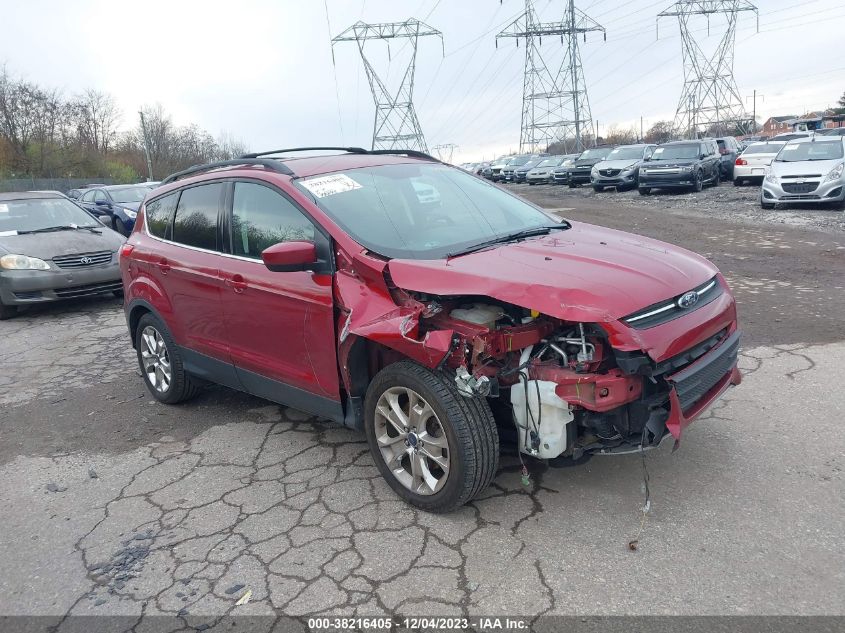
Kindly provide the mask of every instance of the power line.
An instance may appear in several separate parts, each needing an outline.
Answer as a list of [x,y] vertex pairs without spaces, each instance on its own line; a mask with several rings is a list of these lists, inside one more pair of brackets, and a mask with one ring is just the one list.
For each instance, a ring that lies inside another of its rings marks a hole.
[[[514,38],[518,44],[521,38],[525,45],[525,62],[520,147],[520,152],[532,152],[544,150],[551,144],[569,137],[574,137],[577,148],[584,148],[582,133],[592,129],[592,121],[577,37],[595,31],[604,32],[604,27],[588,16],[575,8],[574,0],[569,0],[564,19],[557,22],[541,22],[538,17],[533,0],[525,0],[525,12],[496,36],[497,43],[500,38]],[[560,36],[562,44],[566,44],[566,55],[564,63],[558,68],[550,67],[540,48],[543,36]]]
[[[679,23],[683,42],[682,46],[684,78],[684,85],[673,124],[676,134],[685,130],[692,139],[700,132],[716,126],[728,126],[744,129],[751,124],[733,74],[736,28],[738,15],[743,12],[757,12],[757,7],[746,0],[677,0],[672,6],[659,14],[658,19],[664,17],[676,17]],[[690,22],[696,16],[707,17],[709,34],[710,20],[713,15],[725,15],[726,23],[719,44],[711,55],[705,54],[690,27]]]
[[[334,62],[334,56],[333,58],[333,70],[338,118],[342,141],[345,145],[345,135],[343,125],[339,94],[339,90],[336,69]],[[324,0],[324,5],[326,18],[327,28],[330,38],[331,36],[331,30],[329,14],[327,3],[328,0]]]
[[[417,47],[419,37],[434,36],[439,37],[442,44],[442,32],[422,22],[412,18],[402,22],[370,24],[359,21],[331,40],[332,46],[337,43],[354,41],[358,47],[367,75],[376,108],[372,144],[373,149],[409,149],[427,151],[427,146],[413,105],[413,94]],[[365,42],[371,40],[388,42],[392,39],[407,39],[412,46],[412,52],[399,87],[395,93],[390,92],[383,81],[379,77],[364,50]]]

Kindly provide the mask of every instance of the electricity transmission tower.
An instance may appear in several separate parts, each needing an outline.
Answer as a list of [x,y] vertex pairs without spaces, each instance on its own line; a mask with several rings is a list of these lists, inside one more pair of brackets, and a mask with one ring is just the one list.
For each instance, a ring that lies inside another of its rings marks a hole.
[[[743,12],[752,11],[757,15],[757,7],[747,0],[680,0],[658,15],[658,22],[661,17],[677,17],[683,42],[684,86],[675,115],[674,128],[677,133],[685,133],[692,137],[709,129],[743,133],[753,126],[751,118],[746,111],[733,74],[736,26],[739,14]],[[726,21],[723,34],[715,50],[709,55],[703,50],[690,26],[695,16],[707,16],[707,35],[710,36],[710,17],[724,14]]]
[[[500,38],[516,38],[518,47],[520,38],[525,42],[525,61],[520,143],[520,152],[544,151],[550,144],[559,141],[571,141],[578,152],[585,147],[583,135],[592,131],[592,120],[577,37],[592,31],[606,32],[603,27],[575,7],[574,0],[568,0],[564,16],[560,21],[545,23],[540,21],[534,6],[534,0],[525,0],[525,12],[495,36],[497,45]],[[550,67],[540,49],[543,36],[559,36],[565,50],[560,67]]]
[[[412,18],[403,22],[370,24],[359,21],[332,39],[332,48],[337,42],[352,41],[356,42],[364,65],[376,108],[372,144],[372,149],[409,149],[427,152],[427,146],[413,104],[414,79],[418,38],[426,36],[439,36],[443,47],[442,33],[428,25]],[[365,53],[365,42],[369,40],[381,40],[387,42],[390,56],[389,40],[407,38],[412,48],[409,62],[398,88],[395,92],[391,92],[379,76]]]
[[451,143],[439,144],[432,147],[432,151],[435,152],[436,157],[443,162],[451,164],[453,156],[454,150],[458,148],[458,145]]

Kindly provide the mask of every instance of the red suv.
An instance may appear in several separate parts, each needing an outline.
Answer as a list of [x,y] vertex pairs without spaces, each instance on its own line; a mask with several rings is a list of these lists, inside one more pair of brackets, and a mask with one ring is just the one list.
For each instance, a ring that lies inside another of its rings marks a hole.
[[375,463],[394,490],[407,501],[428,511],[448,511],[470,500],[489,484],[497,470],[500,436],[514,438],[521,453],[540,459],[565,460],[596,453],[623,453],[656,446],[668,435],[678,440],[684,428],[741,378],[736,366],[739,340],[735,302],[721,273],[705,258],[660,242],[583,223],[563,221],[480,178],[416,152],[367,151],[359,148],[306,148],[325,152],[318,157],[284,149],[197,167],[172,175],[146,199],[120,256],[128,324],[146,385],[159,401],[172,404],[194,396],[204,380],[219,383],[365,431]]

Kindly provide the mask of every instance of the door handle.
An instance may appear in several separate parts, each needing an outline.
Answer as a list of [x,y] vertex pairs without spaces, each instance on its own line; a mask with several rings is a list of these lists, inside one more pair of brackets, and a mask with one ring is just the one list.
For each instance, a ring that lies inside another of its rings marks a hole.
[[167,258],[161,258],[158,263],[159,268],[162,274],[166,275],[172,268],[169,264]]
[[225,285],[232,288],[234,292],[239,294],[245,292],[243,291],[247,288],[247,284],[244,279],[242,275],[236,274],[229,278],[224,280]]

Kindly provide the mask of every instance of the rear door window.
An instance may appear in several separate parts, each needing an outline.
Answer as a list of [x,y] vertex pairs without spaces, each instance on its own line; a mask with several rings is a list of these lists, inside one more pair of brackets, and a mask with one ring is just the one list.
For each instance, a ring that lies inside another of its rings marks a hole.
[[232,254],[253,259],[260,259],[262,251],[275,244],[288,241],[313,241],[315,237],[314,225],[294,204],[285,197],[267,186],[248,182],[236,182],[234,190],[231,231]]
[[172,231],[172,241],[185,245],[208,250],[218,250],[218,218],[223,187],[223,183],[213,183],[189,188],[182,191],[177,206]]
[[153,236],[165,239],[171,239],[172,233],[172,221],[179,197],[179,192],[176,192],[154,200],[145,205],[145,214],[147,230]]

